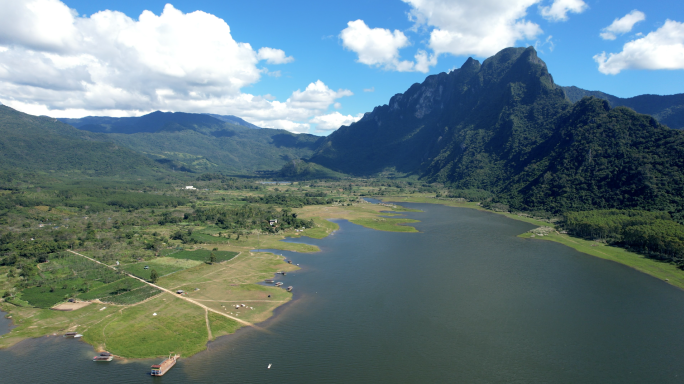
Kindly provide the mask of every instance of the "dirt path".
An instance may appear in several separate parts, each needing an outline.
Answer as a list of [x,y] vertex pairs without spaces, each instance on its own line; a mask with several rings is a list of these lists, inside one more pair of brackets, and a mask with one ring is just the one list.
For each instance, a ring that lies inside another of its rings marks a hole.
[[[124,272],[126,276],[133,278],[153,287],[161,290],[165,292],[169,293],[173,296],[186,301],[202,308],[206,311],[210,311],[231,319],[245,325],[254,327],[255,325],[246,321],[240,319],[226,314],[208,307],[189,298],[176,294],[172,291],[163,287],[156,285],[138,277]],[[66,250],[72,253],[90,260],[94,262],[107,267],[114,270],[120,271],[112,266],[107,265],[89,257],[73,251],[71,250]]]
[[208,315],[208,311],[205,307],[205,318],[208,335],[208,339],[210,342],[213,338],[210,326]]

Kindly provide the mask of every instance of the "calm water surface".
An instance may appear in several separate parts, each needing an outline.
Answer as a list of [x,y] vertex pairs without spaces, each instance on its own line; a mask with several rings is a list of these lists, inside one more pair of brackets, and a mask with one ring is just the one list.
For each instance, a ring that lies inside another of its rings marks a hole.
[[292,239],[320,246],[322,253],[306,254],[277,251],[303,267],[278,280],[294,287],[294,301],[279,309],[276,316],[262,325],[266,330],[244,329],[209,344],[207,351],[180,361],[163,379],[146,376],[151,361],[92,363],[93,349],[83,342],[56,337],[29,340],[0,353],[0,382],[90,383],[94,382],[131,383],[163,382],[168,383],[378,383],[426,383],[439,381],[470,383],[680,383],[684,381],[684,291],[621,265],[588,256],[556,243],[516,238],[533,226],[490,213],[432,205],[403,204],[426,212],[406,214],[423,222],[414,225],[422,232],[410,234],[378,232],[338,220],[341,229],[327,239]]

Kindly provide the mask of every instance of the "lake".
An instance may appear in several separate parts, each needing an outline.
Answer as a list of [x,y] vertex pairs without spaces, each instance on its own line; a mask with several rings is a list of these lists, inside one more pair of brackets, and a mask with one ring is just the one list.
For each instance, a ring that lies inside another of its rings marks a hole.
[[294,287],[294,300],[277,310],[277,315],[257,328],[244,329],[209,344],[207,351],[180,361],[164,378],[146,376],[150,365],[161,359],[125,362],[95,363],[89,360],[95,354],[90,346],[77,340],[51,337],[29,340],[0,353],[0,382],[90,383],[94,381],[124,383],[156,382],[173,383],[264,383],[271,382],[298,383],[458,382],[467,383],[682,383],[684,376],[684,292],[659,280],[619,264],[585,255],[556,243],[515,237],[534,226],[488,212],[424,204],[401,204],[425,212],[405,214],[422,222],[413,224],[421,233],[383,233],[338,220],[341,229],[323,240],[303,238],[288,241],[314,244],[322,248],[320,253],[306,254],[278,251],[303,268],[277,279]]

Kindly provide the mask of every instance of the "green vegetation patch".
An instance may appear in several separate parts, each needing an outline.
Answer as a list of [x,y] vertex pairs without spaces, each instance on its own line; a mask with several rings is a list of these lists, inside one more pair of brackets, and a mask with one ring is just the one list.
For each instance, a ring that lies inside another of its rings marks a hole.
[[188,251],[185,250],[170,254],[169,253],[168,257],[176,259],[184,259],[205,262],[210,260],[210,256],[213,251],[216,258],[216,262],[221,262],[230,260],[236,256],[239,252],[223,251],[216,251],[202,250]]
[[108,297],[106,299],[102,299],[102,301],[114,304],[123,305],[129,305],[137,303],[161,293],[161,290],[148,285],[143,286],[143,287],[117,295]]
[[146,358],[166,356],[171,352],[189,356],[206,349],[206,342],[208,337],[205,319],[205,314],[203,309],[167,294],[163,294],[141,305],[130,307],[89,328],[84,334],[85,341],[105,348],[113,354],[134,358]]
[[214,338],[224,335],[232,334],[233,333],[242,326],[241,324],[236,321],[212,312],[211,311],[208,315],[210,323],[210,327]]
[[130,277],[126,277],[111,283],[102,285],[101,285],[84,293],[79,294],[77,297],[84,300],[102,299],[104,302],[110,296],[114,296],[145,286],[144,283],[136,279]]
[[21,293],[21,299],[26,301],[33,306],[40,308],[50,308],[58,303],[66,300],[71,296],[75,296],[76,291],[75,286],[79,286],[82,285],[82,280],[79,279],[61,282],[60,286],[49,286],[35,287],[24,289]]
[[419,232],[414,227],[403,225],[402,224],[419,222],[419,220],[400,218],[370,218],[368,219],[357,219],[351,220],[352,223],[364,226],[365,227],[377,230],[396,232]]
[[198,261],[183,259],[178,259],[171,257],[164,257],[149,261],[144,261],[136,263],[124,265],[120,268],[133,275],[143,279],[149,280],[152,269],[156,271],[159,277],[163,276],[189,268],[190,268],[202,263]]

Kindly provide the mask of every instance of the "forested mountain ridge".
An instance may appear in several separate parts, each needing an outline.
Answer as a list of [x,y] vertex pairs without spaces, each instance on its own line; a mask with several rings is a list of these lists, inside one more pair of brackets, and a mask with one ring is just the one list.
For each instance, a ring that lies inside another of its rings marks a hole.
[[[571,107],[562,90],[554,84],[544,62],[538,58],[534,48],[506,48],[482,64],[470,57],[461,68],[450,72],[430,76],[421,84],[415,84],[404,93],[393,96],[388,105],[380,106],[349,127],[342,127],[330,135],[311,160],[332,169],[355,174],[372,174],[394,166],[399,172],[414,173],[428,177],[454,180],[475,177],[471,186],[486,189],[503,177],[497,157],[523,156],[527,149],[549,136],[553,128],[552,119],[560,112]],[[469,171],[471,167],[481,168],[485,166],[496,170],[488,169],[487,175]]]
[[602,208],[641,208],[665,210],[680,217],[684,193],[684,132],[661,125],[653,118],[622,107],[611,109],[608,102],[594,98],[585,98],[573,104],[566,96],[565,90],[555,84],[544,62],[538,58],[533,48],[507,48],[480,64],[471,58],[458,70],[428,77],[422,84],[415,84],[406,93],[393,96],[389,104],[377,108],[358,122],[331,134],[311,160],[334,170],[360,175],[370,175],[392,167],[401,172],[414,173],[429,181],[437,181],[458,189],[483,189],[495,194],[495,202],[505,203],[516,209],[533,210],[541,209],[556,212]]
[[253,128],[260,128],[237,117],[228,115],[218,115],[177,112],[166,112],[156,111],[145,115],[137,117],[119,117],[97,116],[89,116],[81,118],[58,118],[58,120],[73,126],[79,129],[92,132],[113,133],[122,133],[129,134],[145,132],[156,132],[160,131],[192,129],[196,127],[223,127],[225,123]]
[[78,136],[78,130],[53,118],[32,116],[5,106],[0,106],[0,169],[39,172],[75,172],[87,176],[106,176],[157,175],[165,173],[164,167],[141,154],[113,143],[101,142],[65,137],[65,132]]
[[621,98],[598,91],[589,91],[573,86],[568,87],[562,87],[568,99],[574,103],[587,96],[594,96],[608,101],[612,107],[624,106],[630,108],[639,113],[647,114],[652,116],[661,123],[673,129],[684,129],[684,93],[672,95],[641,95],[629,98]]
[[195,172],[220,171],[236,174],[250,174],[255,171],[266,170],[278,170],[290,160],[309,157],[317,147],[322,138],[308,134],[294,134],[284,130],[263,128],[257,129],[240,119],[235,118],[245,123],[222,121],[234,116],[218,116],[218,118],[205,114],[155,112],[144,116],[127,118],[89,117],[81,119],[60,119],[80,129],[76,132],[65,130],[64,135],[88,140],[113,142],[145,154],[155,160],[173,167]]

